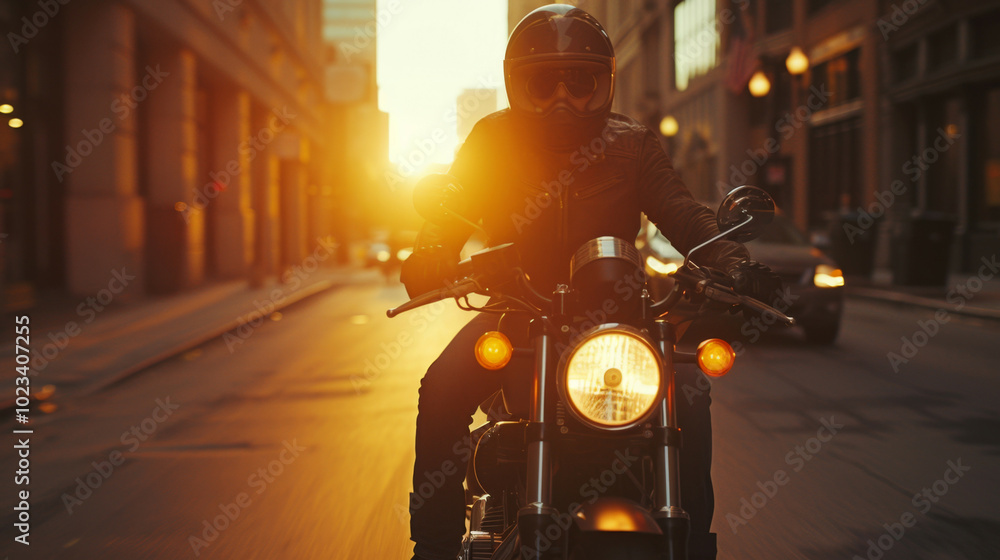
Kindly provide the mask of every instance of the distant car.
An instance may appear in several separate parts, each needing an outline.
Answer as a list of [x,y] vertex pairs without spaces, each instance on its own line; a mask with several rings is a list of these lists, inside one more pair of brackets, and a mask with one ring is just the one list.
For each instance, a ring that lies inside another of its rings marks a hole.
[[390,232],[382,231],[377,232],[374,239],[370,241],[366,250],[365,259],[365,267],[380,267],[387,278],[395,276],[401,264],[413,251],[416,235],[416,231],[400,230],[395,230]]
[[[843,274],[834,261],[808,242],[807,238],[797,229],[789,218],[780,213],[775,215],[774,221],[760,237],[745,244],[752,258],[770,267],[789,289],[783,297],[776,300],[775,306],[795,318],[802,327],[807,341],[818,344],[832,344],[838,336],[843,306]],[[637,242],[645,261],[653,299],[659,299],[666,296],[673,287],[673,280],[669,275],[683,263],[684,258],[659,231],[653,224],[647,222]],[[762,331],[755,326],[744,322],[739,326],[740,334],[755,341]],[[697,252],[694,258],[697,263]]]

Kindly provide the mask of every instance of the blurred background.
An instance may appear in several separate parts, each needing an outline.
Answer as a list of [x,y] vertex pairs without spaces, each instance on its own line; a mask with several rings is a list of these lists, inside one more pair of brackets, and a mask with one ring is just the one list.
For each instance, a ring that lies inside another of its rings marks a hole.
[[[507,34],[527,12],[547,2],[508,0],[0,0],[5,45],[0,46],[0,301],[5,311],[31,317],[31,408],[24,422],[14,415],[14,369],[8,367],[0,400],[6,426],[32,426],[32,548],[0,544],[14,558],[239,558],[406,558],[414,420],[420,376],[469,316],[443,302],[390,322],[383,312],[407,299],[397,273],[422,222],[412,209],[412,184],[428,172],[445,171],[477,119],[507,106],[501,66]],[[984,496],[995,495],[1000,444],[994,360],[1000,315],[1000,153],[1000,2],[989,0],[579,0],[608,30],[617,51],[616,109],[654,129],[692,193],[712,208],[733,187],[754,183],[772,194],[784,215],[777,230],[751,249],[779,272],[801,300],[796,316],[819,315],[807,347],[795,333],[745,329],[740,375],[713,388],[716,453],[716,526],[722,548],[740,556],[827,559],[865,555],[869,544],[960,456],[973,468],[897,545],[897,558],[997,558],[1000,519]],[[739,508],[820,426],[834,418],[847,427],[751,522]],[[649,227],[638,238],[651,275],[661,280],[682,257]],[[3,444],[2,465],[17,464],[11,445]],[[12,333],[0,355],[14,360]]]
[[[462,138],[480,117],[506,105],[500,62],[506,29],[541,2],[441,2],[415,8],[405,2],[220,0],[215,2],[2,2],[0,12],[9,43],[0,66],[0,205],[3,297],[5,308],[29,307],[47,289],[88,295],[106,283],[107,270],[124,265],[136,273],[143,293],[172,293],[220,279],[263,279],[304,258],[312,239],[329,234],[340,242],[339,263],[351,257],[349,245],[393,224],[413,229],[419,223],[409,210],[407,185],[425,172],[445,169]],[[580,1],[604,24],[618,48],[617,109],[656,129],[695,196],[710,203],[732,187],[748,182],[768,189],[797,226],[830,248],[847,273],[885,284],[943,284],[948,273],[972,270],[980,257],[1000,249],[1000,66],[1000,15],[994,2],[958,0],[910,3],[813,0]],[[856,222],[867,211],[873,222],[848,240],[838,221]],[[898,180],[905,186],[886,210],[875,196]],[[949,143],[923,163],[917,159],[944,133]],[[285,110],[287,123],[271,119]]]

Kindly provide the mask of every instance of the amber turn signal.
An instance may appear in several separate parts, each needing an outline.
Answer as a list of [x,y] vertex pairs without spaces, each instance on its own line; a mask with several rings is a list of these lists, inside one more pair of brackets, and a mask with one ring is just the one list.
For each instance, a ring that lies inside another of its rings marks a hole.
[[728,373],[733,365],[735,360],[735,353],[733,349],[726,341],[714,338],[708,339],[700,343],[697,350],[697,359],[699,367],[705,374],[714,377],[721,377]]
[[498,370],[506,366],[509,362],[513,353],[513,347],[508,337],[502,333],[497,331],[490,331],[483,334],[478,340],[475,346],[475,355],[478,363],[487,370]]

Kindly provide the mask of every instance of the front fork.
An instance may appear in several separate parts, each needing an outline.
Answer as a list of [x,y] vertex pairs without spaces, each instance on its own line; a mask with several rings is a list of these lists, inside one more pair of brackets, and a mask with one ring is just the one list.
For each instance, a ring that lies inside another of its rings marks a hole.
[[[523,556],[543,560],[564,558],[569,520],[552,506],[551,469],[552,444],[546,427],[549,414],[552,340],[549,332],[544,332],[536,340],[536,370],[532,389],[530,423],[527,432],[527,459],[526,506],[518,512],[518,526]],[[662,436],[655,450],[656,487],[653,514],[664,535],[664,558],[668,560],[687,560],[687,545],[690,527],[689,517],[681,505],[679,470],[680,431],[676,420],[676,388],[673,355],[676,333],[674,325],[666,322],[656,322],[656,336],[662,356],[667,390],[655,420],[656,432]]]
[[518,527],[522,549],[522,558],[553,559],[563,558],[568,526],[563,520],[568,518],[560,515],[552,505],[551,470],[552,443],[546,429],[550,413],[549,406],[552,400],[549,394],[550,387],[552,340],[551,336],[546,330],[536,340],[536,368],[532,391],[530,421],[526,437],[527,466],[526,493],[526,505],[518,512]]
[[666,377],[666,395],[660,405],[655,424],[657,433],[662,436],[655,449],[655,466],[656,484],[653,515],[664,534],[665,556],[666,560],[684,560],[688,559],[687,548],[690,525],[690,518],[681,505],[679,469],[679,455],[681,444],[681,433],[677,425],[676,402],[676,385],[673,355],[676,338],[675,325],[667,322],[655,322],[655,337],[659,345],[663,361],[663,370]]

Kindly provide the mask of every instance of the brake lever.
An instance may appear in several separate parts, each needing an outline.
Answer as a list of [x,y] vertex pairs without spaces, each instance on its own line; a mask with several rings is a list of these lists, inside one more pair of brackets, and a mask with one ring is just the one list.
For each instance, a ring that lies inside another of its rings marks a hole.
[[759,314],[763,314],[767,313],[775,315],[779,321],[788,326],[794,326],[796,323],[795,319],[786,315],[782,312],[756,299],[749,296],[738,294],[731,288],[714,284],[706,280],[701,283],[701,292],[706,298],[723,303],[731,305],[739,305],[751,309]]
[[740,305],[749,308],[762,315],[766,313],[773,314],[781,322],[788,326],[793,326],[797,324],[795,319],[786,315],[782,312],[758,300],[748,296],[739,296],[740,300]]
[[464,279],[449,286],[419,295],[395,308],[387,310],[386,314],[388,318],[393,318],[403,313],[419,307],[440,301],[449,298],[460,298],[468,295],[480,288],[479,280],[471,277]]

